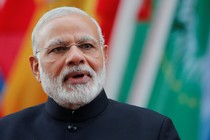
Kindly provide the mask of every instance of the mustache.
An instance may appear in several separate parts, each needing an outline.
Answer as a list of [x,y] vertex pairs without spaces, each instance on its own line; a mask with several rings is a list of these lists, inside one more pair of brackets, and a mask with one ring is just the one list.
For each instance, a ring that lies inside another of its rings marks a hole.
[[61,80],[64,81],[65,77],[69,75],[69,74],[73,72],[77,72],[82,71],[88,73],[91,77],[95,77],[96,73],[95,72],[92,68],[86,65],[77,65],[79,66],[74,66],[65,68],[61,73],[60,76]]

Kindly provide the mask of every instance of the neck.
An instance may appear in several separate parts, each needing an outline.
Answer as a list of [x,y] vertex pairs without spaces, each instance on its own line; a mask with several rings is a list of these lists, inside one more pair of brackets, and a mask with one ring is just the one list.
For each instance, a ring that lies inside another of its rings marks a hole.
[[74,104],[68,103],[70,104],[58,104],[63,107],[71,110],[75,110],[85,105],[84,103],[80,103]]
[[69,104],[67,108],[71,110],[75,110],[83,106],[85,104]]

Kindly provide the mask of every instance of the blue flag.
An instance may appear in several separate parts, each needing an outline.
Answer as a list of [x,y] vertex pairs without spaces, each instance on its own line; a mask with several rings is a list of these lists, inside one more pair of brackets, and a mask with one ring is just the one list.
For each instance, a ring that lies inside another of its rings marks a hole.
[[1,95],[3,88],[3,83],[4,85],[3,79],[3,77],[0,71],[0,95]]

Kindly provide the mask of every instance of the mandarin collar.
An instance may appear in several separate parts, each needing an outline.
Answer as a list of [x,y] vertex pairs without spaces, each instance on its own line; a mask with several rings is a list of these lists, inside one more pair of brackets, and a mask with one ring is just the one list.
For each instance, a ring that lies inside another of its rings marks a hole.
[[82,121],[87,120],[93,117],[98,115],[99,114],[104,111],[107,106],[109,101],[106,95],[104,90],[102,90],[98,96],[92,101],[89,103],[75,110],[72,110],[64,108],[58,105],[53,99],[49,97],[47,102],[46,103],[46,110],[50,116],[51,116],[56,119],[63,121]]

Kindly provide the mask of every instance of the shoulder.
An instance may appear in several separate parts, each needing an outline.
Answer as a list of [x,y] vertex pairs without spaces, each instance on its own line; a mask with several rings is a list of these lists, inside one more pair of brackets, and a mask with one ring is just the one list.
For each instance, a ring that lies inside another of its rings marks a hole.
[[0,119],[0,124],[1,128],[5,128],[0,131],[0,139],[22,139],[23,133],[24,131],[24,137],[29,138],[32,136],[32,131],[34,127],[34,124],[38,122],[37,119],[42,119],[43,112],[45,111],[44,106],[44,104],[40,104],[42,105],[39,105],[25,109],[21,111],[11,114]]
[[108,116],[110,117],[114,118],[115,123],[116,122],[124,122],[119,124],[124,127],[122,128],[128,128],[132,130],[132,132],[136,132],[138,134],[147,135],[148,133],[148,136],[152,135],[160,138],[161,139],[169,138],[178,140],[180,139],[172,121],[170,118],[152,110],[145,108],[127,104],[118,102],[111,100],[110,101],[108,107],[109,112],[112,114]]
[[151,110],[147,108],[137,106],[128,104],[115,101],[110,99],[110,105],[109,103],[110,109],[111,109],[115,110],[121,113],[132,115],[139,116],[137,117],[144,116],[148,116],[160,118],[164,118],[167,117],[155,111]]
[[108,107],[109,113],[113,114],[112,115],[112,116],[117,117],[122,120],[126,120],[131,122],[129,123],[142,124],[140,125],[145,124],[149,127],[150,125],[153,127],[155,126],[160,127],[164,122],[168,122],[172,121],[168,117],[161,114],[155,111],[145,108],[136,106],[123,103],[118,102],[113,100],[110,100]]
[[18,124],[23,122],[26,123],[30,120],[30,121],[36,116],[40,114],[43,109],[42,109],[44,106],[44,104],[41,104],[39,105],[27,108],[21,111],[8,115],[2,118],[0,118],[0,124],[1,126],[4,125],[6,126],[13,123],[14,124]]

